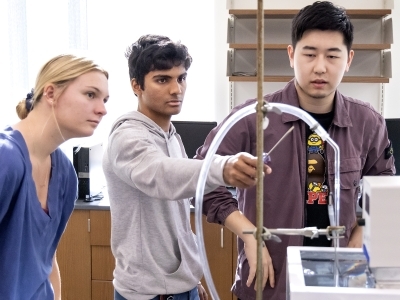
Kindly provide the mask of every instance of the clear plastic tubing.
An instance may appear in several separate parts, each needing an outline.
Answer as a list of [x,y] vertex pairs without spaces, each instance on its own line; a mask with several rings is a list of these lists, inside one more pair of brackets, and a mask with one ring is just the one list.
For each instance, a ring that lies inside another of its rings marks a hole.
[[[239,120],[246,116],[256,112],[257,101],[254,104],[246,106],[231,115],[224,123],[214,138],[204,159],[203,165],[201,169],[199,179],[196,190],[195,207],[195,227],[200,257],[202,261],[203,265],[204,276],[213,300],[220,300],[212,279],[206,254],[204,240],[202,221],[202,210],[205,184],[206,180],[212,160],[222,140],[233,125]],[[338,145],[330,138],[328,134],[318,122],[306,112],[299,108],[290,105],[279,103],[269,103],[264,106],[268,112],[274,112],[276,107],[279,111],[294,115],[301,119],[326,142],[331,145],[334,150],[335,156],[335,175],[334,190],[335,216],[336,224],[331,225],[339,224],[340,202],[340,153]],[[336,241],[334,246],[337,247]],[[335,284],[338,286],[338,282]]]

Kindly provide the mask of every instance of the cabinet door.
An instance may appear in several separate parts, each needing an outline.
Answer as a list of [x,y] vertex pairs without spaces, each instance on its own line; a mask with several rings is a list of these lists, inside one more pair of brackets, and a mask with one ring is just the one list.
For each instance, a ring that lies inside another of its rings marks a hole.
[[92,283],[92,300],[114,300],[114,290],[113,285],[111,281],[107,281],[93,280]]
[[113,281],[113,273],[115,266],[115,260],[112,254],[110,246],[93,246],[93,244],[91,248],[92,252],[92,280],[104,280]]
[[92,300],[113,300],[113,296],[114,290],[112,282],[113,278],[113,271],[115,267],[115,260],[112,254],[110,245],[111,231],[111,215],[109,210],[104,211],[96,210],[90,211],[91,229],[91,250],[92,272]]
[[111,231],[111,215],[109,210],[91,210],[90,213],[91,235],[90,237],[91,241],[91,245],[110,245]]
[[[227,229],[221,225],[208,223],[203,215],[203,229],[204,239],[208,263],[211,271],[212,277],[220,299],[233,299],[233,295],[231,291],[233,280],[233,245],[234,241],[233,234]],[[193,212],[191,215],[191,225],[194,233],[195,231],[195,218]],[[210,299],[211,297],[204,278],[203,277],[202,282],[207,291]]]
[[59,266],[62,286],[62,300],[74,300],[78,299],[83,300],[91,300],[91,264],[90,241],[90,235],[88,226],[89,214],[89,210],[75,210],[72,214],[65,231],[60,241],[57,251],[57,258]]
[[[232,264],[233,268],[232,277],[233,275],[232,279],[234,280],[235,278],[237,265],[238,257],[237,242],[237,238],[238,238],[234,233],[233,235],[233,249],[232,254],[233,252],[232,259]],[[238,299],[234,294],[233,296],[233,300],[237,300]],[[232,282],[233,284],[233,280]]]

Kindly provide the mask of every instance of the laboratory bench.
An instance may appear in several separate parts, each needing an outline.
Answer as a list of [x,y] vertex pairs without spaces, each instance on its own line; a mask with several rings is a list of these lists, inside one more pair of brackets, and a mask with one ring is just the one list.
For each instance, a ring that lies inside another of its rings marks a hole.
[[[57,257],[60,270],[62,285],[62,300],[113,300],[113,287],[112,283],[115,261],[110,248],[111,224],[110,210],[108,197],[105,195],[103,199],[90,202],[86,202],[78,199],[75,204],[75,208],[68,223],[57,250]],[[237,299],[230,291],[233,282],[237,256],[236,237],[232,232],[220,225],[208,223],[203,215],[203,231],[208,261],[216,288],[221,299]],[[191,223],[195,233],[194,218],[194,208],[191,207]],[[207,288],[203,278],[203,286]]]

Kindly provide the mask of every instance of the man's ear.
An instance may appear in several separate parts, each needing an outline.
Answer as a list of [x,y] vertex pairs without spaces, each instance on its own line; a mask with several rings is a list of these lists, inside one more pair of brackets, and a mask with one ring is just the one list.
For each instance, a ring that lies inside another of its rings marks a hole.
[[294,68],[294,47],[292,45],[288,45],[287,48],[288,55],[290,63],[291,68]]
[[348,72],[352,61],[354,56],[354,50],[350,50],[348,56],[348,58],[346,66],[346,72]]
[[135,78],[134,78],[132,79],[131,80],[131,86],[133,91],[136,96],[139,96],[141,94],[142,90],[139,83],[137,82]]

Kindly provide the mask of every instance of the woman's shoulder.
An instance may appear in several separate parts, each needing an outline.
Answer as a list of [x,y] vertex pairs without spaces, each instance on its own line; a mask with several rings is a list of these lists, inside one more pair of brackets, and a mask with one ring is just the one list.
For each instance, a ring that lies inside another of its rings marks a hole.
[[0,157],[6,162],[13,163],[21,161],[21,157],[25,157],[27,155],[27,151],[25,143],[22,136],[19,132],[11,130],[2,130],[0,133]]
[[2,131],[0,133],[0,177],[5,178],[2,176],[6,176],[10,180],[20,180],[26,171],[27,165],[27,160],[29,157],[26,151],[24,150],[26,146],[23,143],[18,137],[19,136],[15,137],[8,132]]

